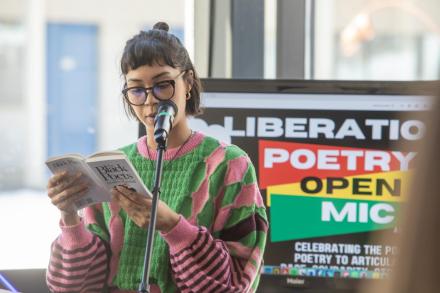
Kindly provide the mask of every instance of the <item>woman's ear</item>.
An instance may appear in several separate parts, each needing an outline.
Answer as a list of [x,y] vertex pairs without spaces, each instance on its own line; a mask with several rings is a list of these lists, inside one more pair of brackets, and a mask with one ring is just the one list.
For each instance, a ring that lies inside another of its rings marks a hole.
[[187,90],[186,92],[189,93],[191,91],[193,84],[194,78],[194,74],[193,70],[188,70],[186,74],[185,73],[185,78]]

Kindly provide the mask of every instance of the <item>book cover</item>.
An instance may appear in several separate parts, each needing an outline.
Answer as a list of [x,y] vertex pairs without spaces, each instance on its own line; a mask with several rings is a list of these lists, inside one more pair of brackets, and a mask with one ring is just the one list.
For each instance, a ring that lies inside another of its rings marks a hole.
[[142,195],[153,197],[151,193],[145,186],[134,168],[128,159],[122,151],[113,151],[111,152],[99,152],[85,158],[77,154],[70,154],[49,158],[46,162],[46,164],[53,174],[65,171],[70,175],[80,172],[85,176],[89,187],[88,191],[79,199],[74,204],[76,209],[78,210],[90,205],[102,202],[111,202],[111,189],[119,184],[135,190]]

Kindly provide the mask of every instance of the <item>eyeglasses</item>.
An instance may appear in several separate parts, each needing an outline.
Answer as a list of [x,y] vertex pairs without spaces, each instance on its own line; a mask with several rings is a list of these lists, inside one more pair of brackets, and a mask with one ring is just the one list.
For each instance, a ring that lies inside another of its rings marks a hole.
[[144,105],[147,99],[148,93],[151,92],[155,98],[161,101],[169,100],[174,96],[175,90],[175,80],[181,76],[181,75],[187,71],[181,71],[175,78],[168,80],[161,81],[148,88],[140,87],[133,87],[125,88],[122,93],[129,104],[133,105],[138,106]]

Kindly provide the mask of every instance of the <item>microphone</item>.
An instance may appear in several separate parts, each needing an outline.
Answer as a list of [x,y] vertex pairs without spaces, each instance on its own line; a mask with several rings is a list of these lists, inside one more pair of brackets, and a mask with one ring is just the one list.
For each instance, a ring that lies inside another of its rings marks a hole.
[[177,114],[177,107],[175,103],[170,100],[166,100],[168,101],[163,101],[159,102],[158,111],[155,117],[154,124],[154,137],[156,142],[160,146],[165,147],[168,136],[172,128],[175,115]]

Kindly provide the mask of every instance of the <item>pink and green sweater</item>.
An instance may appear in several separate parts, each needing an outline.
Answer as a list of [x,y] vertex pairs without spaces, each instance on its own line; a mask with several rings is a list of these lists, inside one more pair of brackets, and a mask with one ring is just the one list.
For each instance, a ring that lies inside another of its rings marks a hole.
[[[161,189],[161,200],[181,215],[178,223],[169,233],[159,233],[155,236],[150,273],[151,292],[255,292],[259,281],[259,273],[266,241],[267,223],[265,208],[256,180],[255,170],[246,153],[234,145],[225,145],[210,137],[197,133],[180,149],[168,149],[164,156],[165,160]],[[81,223],[75,226],[66,226],[60,223],[62,233],[52,244],[50,261],[47,273],[47,285],[52,292],[137,292],[141,277],[147,232],[134,224],[116,203],[107,203],[86,208]],[[150,159],[146,146],[146,137],[141,137],[137,143],[122,148],[147,186],[152,189],[156,151],[150,149]]]

